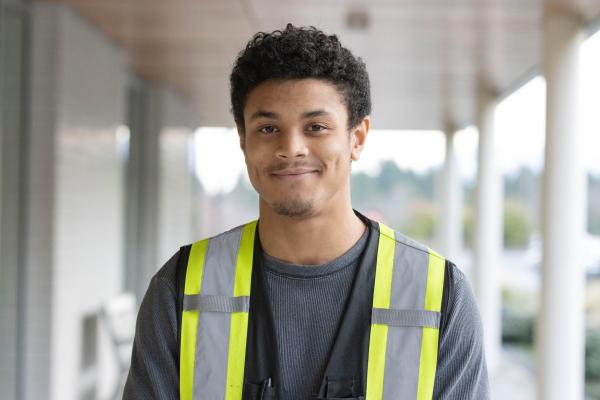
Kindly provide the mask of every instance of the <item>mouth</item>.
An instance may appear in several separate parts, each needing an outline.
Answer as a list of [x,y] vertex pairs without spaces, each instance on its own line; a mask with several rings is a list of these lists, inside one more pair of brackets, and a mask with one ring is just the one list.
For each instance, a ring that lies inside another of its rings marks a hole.
[[283,179],[295,179],[307,177],[311,176],[318,173],[318,170],[312,169],[297,169],[293,170],[284,170],[278,171],[271,173],[272,177]]

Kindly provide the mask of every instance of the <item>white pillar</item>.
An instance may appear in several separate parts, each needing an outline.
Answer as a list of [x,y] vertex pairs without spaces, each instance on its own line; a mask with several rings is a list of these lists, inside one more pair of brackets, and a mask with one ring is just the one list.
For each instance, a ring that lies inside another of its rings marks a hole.
[[449,122],[444,129],[446,140],[446,148],[445,161],[442,173],[442,180],[438,197],[440,204],[440,215],[438,231],[438,240],[440,252],[453,262],[457,262],[462,248],[463,223],[462,218],[462,203],[463,199],[462,190],[462,186],[456,159],[456,153],[454,147],[455,126]]
[[541,309],[537,332],[537,348],[539,367],[539,398],[544,400],[561,399],[584,399],[584,273],[579,257],[581,241],[585,228],[585,174],[578,157],[580,138],[578,127],[579,50],[583,39],[580,20],[572,4],[547,1],[544,19],[542,65],[547,83],[546,114],[546,142],[542,216],[543,226],[543,237]]
[[488,368],[490,372],[494,371],[498,363],[501,344],[501,337],[500,262],[502,251],[502,215],[503,211],[502,202],[502,177],[495,159],[494,115],[496,103],[496,95],[487,86],[482,86],[478,92],[477,123],[479,131],[478,166],[474,238],[474,263],[473,276],[475,289],[483,322],[485,349]]

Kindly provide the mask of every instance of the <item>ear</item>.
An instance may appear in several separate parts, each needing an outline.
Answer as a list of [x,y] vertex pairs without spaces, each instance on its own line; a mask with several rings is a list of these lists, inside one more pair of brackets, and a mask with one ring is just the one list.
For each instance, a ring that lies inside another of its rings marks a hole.
[[366,141],[367,136],[370,126],[370,116],[366,115],[362,121],[351,130],[351,159],[354,161],[358,161],[359,158]]

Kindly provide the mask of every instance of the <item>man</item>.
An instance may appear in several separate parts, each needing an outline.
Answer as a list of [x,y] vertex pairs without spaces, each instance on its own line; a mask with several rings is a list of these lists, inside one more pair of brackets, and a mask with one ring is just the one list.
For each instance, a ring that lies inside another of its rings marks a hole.
[[258,33],[238,56],[230,78],[232,110],[251,182],[260,197],[259,220],[180,249],[153,278],[140,309],[130,371],[125,389],[124,399],[350,399],[485,399],[489,397],[480,318],[470,289],[460,270],[430,249],[353,210],[350,197],[350,164],[358,160],[369,132],[371,110],[369,80],[364,63],[340,45],[338,39],[313,28],[297,28],[290,24],[282,32]]

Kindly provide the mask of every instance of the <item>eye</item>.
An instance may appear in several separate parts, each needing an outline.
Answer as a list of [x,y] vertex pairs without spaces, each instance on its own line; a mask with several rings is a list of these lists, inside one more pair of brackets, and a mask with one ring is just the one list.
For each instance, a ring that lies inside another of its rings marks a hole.
[[327,129],[325,126],[318,124],[312,124],[309,126],[309,130],[312,132],[319,132],[323,131]]
[[276,129],[275,127],[271,125],[267,125],[259,129],[259,132],[266,134],[271,134],[275,133]]

